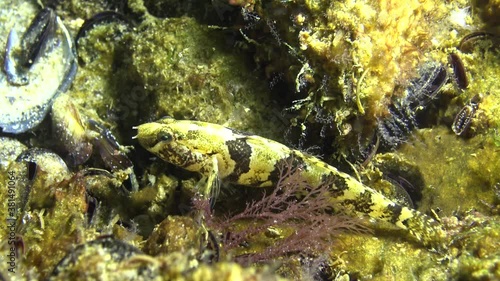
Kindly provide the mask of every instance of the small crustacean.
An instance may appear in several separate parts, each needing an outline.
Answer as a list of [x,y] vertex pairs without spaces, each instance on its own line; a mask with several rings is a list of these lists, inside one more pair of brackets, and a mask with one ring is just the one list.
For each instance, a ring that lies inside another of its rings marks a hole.
[[466,135],[471,125],[473,119],[479,106],[480,99],[481,99],[480,95],[475,95],[459,112],[456,116],[453,123],[451,128],[455,134],[461,136]]
[[66,162],[72,167],[85,163],[91,156],[94,150],[98,151],[101,158],[105,166],[113,172],[120,170],[125,171],[129,176],[131,186],[132,190],[138,190],[138,184],[133,171],[133,164],[126,155],[127,149],[120,145],[110,130],[105,127],[94,120],[88,119],[84,120],[77,109],[68,96],[64,94],[58,97],[53,104],[51,113],[52,117],[52,123],[53,135],[60,143],[59,148],[64,155]]
[[104,162],[107,167],[113,171],[117,170],[130,168],[133,165],[124,152],[125,148],[120,145],[115,137],[110,130],[101,125],[97,122],[93,120],[89,119],[88,123],[93,131],[98,133],[92,139],[93,144],[99,151],[100,155]]
[[[76,73],[77,67],[74,44],[69,32],[61,20],[51,8],[45,8],[37,14],[25,32],[23,32],[24,26],[28,19],[22,17],[18,24],[10,23],[11,27],[5,49],[3,70],[0,74],[0,131],[10,133],[23,133],[35,127],[42,121],[49,110],[55,97],[68,89]],[[17,15],[12,18],[19,18],[15,11],[8,10],[7,14]],[[21,33],[23,34],[20,41],[17,35]]]

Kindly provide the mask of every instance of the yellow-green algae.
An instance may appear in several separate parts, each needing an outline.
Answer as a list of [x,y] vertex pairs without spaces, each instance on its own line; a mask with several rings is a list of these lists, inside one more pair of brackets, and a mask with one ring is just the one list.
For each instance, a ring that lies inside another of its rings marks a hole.
[[142,109],[155,118],[167,115],[184,118],[223,124],[237,129],[249,131],[259,128],[260,133],[269,136],[280,139],[279,132],[279,123],[266,121],[271,120],[281,121],[272,114],[280,113],[271,102],[269,98],[269,91],[256,74],[247,72],[250,66],[245,63],[237,53],[222,44],[223,38],[220,33],[199,24],[192,18],[182,17],[178,18],[146,20],[135,35],[132,50],[133,65],[144,82],[145,91],[153,93],[153,111]]
[[441,256],[423,249],[415,248],[408,244],[399,242],[385,243],[376,237],[368,237],[354,236],[344,237],[331,253],[331,263],[335,265],[334,270],[339,273],[347,272],[353,277],[363,280],[492,280],[498,280],[500,276],[500,221],[498,217],[488,217],[472,211],[463,213],[459,222],[455,217],[446,223],[455,236],[454,240],[446,254]]
[[[125,65],[128,60],[127,45],[130,41],[129,28],[123,23],[108,23],[110,24],[99,25],[87,32],[85,36],[78,40],[78,50],[80,65],[72,87],[67,93],[78,108],[85,119],[90,118],[112,129],[117,126],[116,121],[121,120],[128,121],[132,118],[137,119],[137,104],[144,101],[143,92],[136,93],[135,89],[143,88],[141,82],[133,78],[137,75]],[[126,101],[133,102],[132,106],[127,106]],[[115,129],[114,133],[119,133]]]
[[[334,141],[340,143],[341,153],[349,153],[344,150],[360,133],[365,135],[372,131],[378,119],[386,117],[388,113],[388,104],[402,95],[410,80],[416,77],[419,66],[428,61],[436,61],[447,65],[449,52],[460,52],[456,48],[463,37],[475,29],[480,29],[485,25],[482,21],[486,16],[479,17],[477,11],[493,11],[498,5],[491,1],[472,3],[464,0],[448,2],[438,1],[344,1],[299,0],[295,1],[274,1],[265,4],[259,1],[242,1],[241,5],[258,13],[267,20],[270,29],[279,30],[278,36],[288,44],[283,49],[291,48],[298,56],[312,78],[307,79],[309,86],[307,90],[308,99],[294,106],[302,109],[298,114],[299,120],[308,123],[322,122],[326,119],[336,123],[334,135],[341,136]],[[468,76],[483,81],[481,92],[498,91],[491,86],[498,71],[498,53],[494,51],[483,55],[480,51],[464,56]],[[471,91],[460,97],[462,104],[477,93],[477,85],[471,85]],[[288,70],[299,78],[303,73],[299,72],[300,67],[292,67]],[[446,92],[454,97],[460,93],[448,87]],[[482,72],[482,68],[489,68],[489,73]],[[263,57],[268,47],[262,47]],[[296,65],[296,60],[289,63]],[[454,106],[454,113],[459,110]]]
[[154,258],[144,255],[137,255],[125,260],[121,262],[115,262],[110,259],[109,255],[102,255],[98,249],[89,249],[78,263],[69,268],[51,280],[99,280],[105,276],[107,280],[169,280],[192,281],[217,280],[229,281],[278,280],[288,280],[264,271],[253,268],[245,268],[240,265],[235,263],[223,262],[212,265],[207,265],[203,264],[198,266],[194,257],[188,253],[175,252],[167,255]]
[[[270,120],[278,109],[271,104],[267,88],[237,52],[227,51],[227,46],[213,42],[224,38],[219,33],[188,17],[157,19],[148,14],[140,1],[131,1],[130,7],[146,19],[131,33],[120,24],[108,24],[96,27],[79,42],[83,62],[70,94],[85,116],[104,122],[118,135],[132,136],[131,126],[167,114],[180,118],[191,118],[223,124],[281,140],[282,126],[277,131]],[[454,136],[448,128],[440,127],[419,131],[416,138],[395,153],[418,167],[425,180],[424,197],[418,208],[425,212],[438,208],[452,240],[447,252],[436,254],[404,240],[402,232],[378,229],[374,235],[350,235],[341,239],[341,243],[319,255],[331,254],[332,270],[339,275],[379,280],[412,280],[445,279],[474,280],[499,279],[499,231],[498,213],[489,212],[489,207],[499,210],[493,187],[498,183],[498,146],[492,137],[498,136],[500,97],[498,83],[499,60],[498,49],[478,46],[473,52],[460,53],[472,83],[463,94],[449,85],[444,94],[456,97],[442,117],[449,119],[475,94],[484,94],[472,129],[478,134],[468,141]],[[307,65],[308,82],[317,90],[323,75],[330,77],[328,88],[333,90],[328,95],[313,99],[329,110],[339,127],[364,111],[367,121],[384,115],[391,95],[400,95],[394,89],[405,84],[416,72],[416,65],[428,59],[446,62],[446,56],[471,29],[494,26],[499,1],[476,2],[471,12],[468,2],[411,1],[407,3],[392,1],[326,1],[274,1],[264,9],[257,1],[254,11],[286,33],[278,34],[289,46],[281,45],[284,52],[295,51]],[[0,272],[11,279],[26,280],[46,277],[62,257],[75,246],[98,237],[97,227],[141,248],[146,238],[117,225],[110,227],[118,217],[127,218],[143,215],[151,216],[156,223],[175,210],[172,196],[180,175],[168,168],[151,166],[144,175],[139,194],[115,196],[120,188],[104,179],[80,178],[73,172],[61,182],[39,186],[49,193],[41,198],[32,198],[36,204],[28,211],[29,217],[21,232],[27,250],[19,263],[20,275],[8,275],[5,262],[0,265]],[[213,265],[197,264],[193,257],[193,225],[180,232],[190,219],[172,217],[156,227],[147,245],[158,257],[146,257],[121,265],[124,270],[116,270],[116,265],[92,266],[88,261],[103,262],[93,252],[70,272],[98,277],[107,272],[122,281],[130,267],[146,265],[161,272],[164,278],[192,280],[220,279],[243,280],[242,275],[267,280],[269,274],[255,275],[255,269],[224,262]],[[107,202],[109,217],[90,227],[86,225],[84,187],[88,187]],[[303,269],[298,261],[281,268],[281,273],[298,279]],[[181,237],[173,244],[163,245],[170,253],[155,248],[153,237]],[[303,66],[299,60],[280,62],[290,65],[291,76],[296,76]],[[72,1],[72,13],[83,15],[95,13],[87,11],[79,1]],[[74,34],[82,19],[68,18]],[[452,15],[462,15],[466,26],[457,25]],[[2,201],[0,217],[5,222],[6,201]],[[377,156],[374,161],[390,161],[390,154]],[[182,180],[182,187],[195,186],[194,180]],[[130,109],[129,116],[118,115],[117,110]],[[0,241],[5,241],[5,225],[3,223]],[[8,252],[3,243],[0,253],[3,258]],[[6,173],[1,173],[0,182],[6,182]],[[0,198],[6,198],[5,189],[0,189]],[[136,104],[124,104],[123,100],[133,100]],[[105,4],[95,1],[96,8]],[[481,43],[488,46],[489,39]]]
[[393,238],[398,236],[402,238],[404,234],[391,233],[383,226],[374,226],[375,236],[349,236],[341,237],[341,242],[332,250],[331,257],[342,265],[334,269],[340,272],[347,272],[364,280],[390,280],[394,275],[399,280],[493,280],[500,278],[499,264],[500,224],[498,209],[500,204],[499,189],[500,176],[497,172],[500,168],[500,149],[488,134],[465,140],[457,137],[447,128],[438,126],[431,129],[419,129],[411,140],[394,153],[385,153],[376,155],[371,164],[378,168],[361,174],[368,175],[375,187],[383,188],[380,177],[375,171],[383,166],[386,170],[393,165],[401,165],[401,169],[408,175],[415,173],[414,167],[417,167],[424,184],[422,200],[417,202],[419,210],[430,214],[432,209],[443,222],[450,238],[448,250],[438,255]]
[[429,210],[433,208],[439,208],[443,216],[450,216],[456,211],[465,211],[474,209],[487,214],[490,210],[490,205],[494,204],[495,196],[494,186],[500,182],[500,147],[496,146],[491,137],[482,135],[466,140],[458,138],[447,128],[439,127],[419,130],[408,144],[402,146],[398,153],[406,158],[417,166],[422,174],[426,187],[423,191],[423,198],[420,203],[423,210]]
[[[173,192],[177,185],[176,179],[151,170],[155,175],[146,175],[142,184],[146,186],[128,198],[121,193],[114,180],[105,175],[89,176],[85,173],[56,174],[59,178],[49,184],[47,180],[54,167],[44,167],[32,190],[32,195],[44,192],[43,197],[29,197],[33,202],[27,210],[28,219],[18,231],[27,250],[18,261],[17,275],[9,275],[3,263],[1,274],[20,280],[46,278],[59,260],[75,245],[94,239],[101,233],[111,234],[134,245],[143,238],[121,227],[111,226],[118,218],[140,220],[138,213],[150,218],[156,223],[172,212]],[[182,114],[192,111],[173,100],[157,113],[151,111],[141,95],[148,96],[147,88],[159,87],[165,91],[160,99],[168,99],[167,86],[151,78],[148,69],[135,69],[132,63],[131,49],[143,47],[141,37],[133,38],[122,24],[113,23],[95,27],[79,40],[80,66],[78,74],[68,95],[76,105],[84,118],[91,118],[114,129],[117,120],[127,122],[125,133],[131,136],[131,127],[141,119],[158,118],[160,114],[181,115],[175,106],[182,108]],[[191,83],[199,88],[205,76],[209,76],[212,87],[205,92],[185,91],[182,96],[202,100],[207,107],[213,103],[211,97],[221,95],[233,96],[245,101],[245,108],[242,104],[235,111],[226,104],[226,111],[213,107],[212,112],[218,112],[234,127],[248,129],[250,122],[240,120],[240,114],[246,113],[247,118],[263,121],[254,111],[260,111],[264,116],[268,111],[266,96],[267,87],[260,84],[251,71],[246,69],[246,64],[238,62],[238,55],[223,51],[217,44],[209,45],[211,34],[208,29],[185,17],[169,23],[149,22],[143,27],[143,36],[150,29],[150,34],[158,36],[164,31],[151,27],[185,22],[184,28],[190,27],[196,36],[190,38],[195,42],[183,41],[186,45],[196,49],[193,57],[186,61],[184,76],[200,75],[200,81],[193,79],[186,82],[178,75],[172,80],[163,81],[167,85],[175,85],[182,82],[187,89]],[[85,216],[86,208],[85,189],[107,203],[100,211],[100,216],[89,225]],[[224,275],[236,280],[248,271],[235,265],[220,264],[221,272],[201,266],[203,272],[216,276]],[[145,66],[147,55],[153,54],[154,61],[165,54],[159,49],[155,49],[156,54],[146,50],[144,54],[135,52],[136,65]],[[6,151],[3,155],[12,155],[14,147],[7,144],[7,140],[2,142]],[[205,67],[193,60],[201,55],[206,58]],[[116,101],[130,101],[131,95],[136,103],[123,105]],[[7,245],[2,243],[2,257],[8,250]],[[136,231],[147,228],[141,220]],[[262,97],[253,101],[253,91]],[[231,110],[235,120],[227,116],[227,110]],[[204,118],[203,114],[194,114],[189,117]],[[81,19],[67,19],[75,23],[82,23]],[[5,167],[9,166],[13,158],[6,159]],[[194,103],[191,110],[200,107],[201,103]],[[131,110],[125,115],[116,116],[124,110]],[[216,82],[221,77],[231,82]],[[0,239],[5,242],[5,228]],[[215,53],[217,58],[212,63],[211,55]],[[280,133],[269,130],[277,137]],[[129,44],[130,40],[136,40],[134,45]],[[1,213],[5,216],[6,204]],[[84,262],[84,269],[91,270]],[[124,55],[124,49],[128,52],[130,56]],[[7,181],[2,173],[2,182]],[[1,190],[4,199],[6,190]],[[44,141],[33,142],[43,145]],[[223,74],[219,74],[219,69],[223,69]],[[188,35],[190,30],[183,29]],[[158,68],[169,68],[165,65]],[[121,132],[113,130],[115,134]]]
[[270,99],[268,86],[263,84],[257,72],[252,72],[251,65],[229,46],[223,44],[224,38],[221,32],[200,24],[188,17],[158,19],[146,14],[144,21],[133,29],[127,29],[123,23],[114,23],[96,27],[79,40],[79,53],[81,65],[70,94],[85,116],[115,127],[118,120],[125,133],[130,137],[132,132],[126,130],[140,122],[156,119],[167,115],[224,124],[242,130],[250,131],[260,127],[260,134],[282,140],[282,134],[278,128],[285,129],[280,117],[280,111]]
[[165,255],[174,252],[186,252],[191,249],[195,249],[198,247],[199,237],[197,233],[198,228],[192,218],[188,217],[169,216],[166,219],[156,226],[153,232],[144,245],[144,251],[150,255],[155,256],[161,254]]
[[[69,176],[66,167],[62,167],[44,153],[40,153],[37,158],[38,166],[36,179],[30,184],[26,178],[26,162],[12,162],[0,175],[1,182],[7,182],[7,171],[14,172],[17,177],[15,181],[16,196],[19,200],[16,205],[18,209],[15,218],[17,222],[16,234],[21,237],[24,250],[19,250],[21,255],[16,261],[16,274],[12,274],[6,270],[4,262],[2,262],[2,274],[16,277],[20,280],[28,280],[42,278],[50,272],[59,259],[65,255],[68,245],[84,240],[85,233],[83,233],[84,215],[86,207],[84,189],[76,184],[68,184]],[[4,222],[0,236],[2,257],[6,256],[9,250],[6,237],[7,233]],[[26,206],[25,213],[20,213],[22,195],[28,187],[31,191]],[[2,221],[6,222],[7,200],[2,200]],[[7,198],[7,189],[2,187],[0,197]],[[93,229],[87,233],[92,237]]]
[[[197,225],[192,219],[172,216],[168,218],[157,227],[143,249],[151,256],[138,252],[138,248],[134,250],[129,246],[109,246],[109,242],[113,243],[113,238],[100,238],[107,240],[108,248],[101,243],[91,243],[78,247],[78,251],[74,253],[74,257],[65,267],[59,267],[57,276],[50,278],[50,280],[84,280],[105,278],[107,280],[226,280],[287,280],[274,274],[268,269],[244,268],[237,264],[228,262],[221,262],[210,266],[200,263],[197,258],[199,248],[198,244]],[[118,251],[109,250],[114,248]]]

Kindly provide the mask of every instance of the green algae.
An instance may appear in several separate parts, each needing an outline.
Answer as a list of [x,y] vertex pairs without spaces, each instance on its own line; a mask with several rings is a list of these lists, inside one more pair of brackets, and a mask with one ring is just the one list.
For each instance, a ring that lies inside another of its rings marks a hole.
[[[343,237],[330,255],[333,264],[336,264],[334,271],[339,275],[347,272],[351,278],[356,278],[362,280],[393,280],[396,276],[397,280],[497,280],[500,276],[498,269],[499,259],[498,260],[499,232],[500,228],[498,218],[487,217],[475,212],[465,214],[461,221],[446,222],[450,230],[456,234],[455,239],[446,254],[435,254],[407,243],[395,242],[386,242],[384,236],[378,236],[383,238],[353,236]],[[471,225],[481,225],[480,229]]]
[[[110,9],[113,1],[105,0],[92,0],[90,1],[67,1],[59,2],[56,8],[57,13],[66,17],[77,18],[89,18],[98,13]],[[54,6],[54,1],[48,0],[42,0],[38,1],[45,6]]]
[[[117,126],[117,121],[121,119],[126,121],[137,117],[133,110],[125,104],[123,100],[134,101],[130,97],[131,93],[136,93],[132,90],[140,86],[141,82],[133,78],[135,73],[130,73],[126,65],[128,58],[126,45],[130,42],[130,31],[124,23],[108,23],[110,24],[99,25],[87,32],[78,42],[78,47],[80,66],[71,90],[67,93],[78,108],[85,119],[90,118],[113,128]],[[133,97],[137,99],[142,97]]]
[[[325,251],[338,258],[330,267],[339,276],[375,280],[430,280],[480,280],[500,278],[498,254],[499,244],[498,199],[495,194],[498,183],[500,107],[498,48],[492,48],[490,39],[480,43],[472,52],[459,52],[472,83],[464,93],[448,85],[443,94],[453,100],[438,116],[445,125],[417,131],[415,137],[392,154],[377,155],[373,161],[383,167],[370,167],[361,176],[387,195],[394,192],[382,176],[388,170],[406,169],[405,176],[419,175],[422,198],[416,205],[423,212],[434,210],[446,226],[452,240],[446,253],[433,253],[407,242],[402,232],[386,230],[381,225],[373,236],[352,234]],[[131,126],[166,115],[212,122],[247,131],[281,141],[288,121],[280,116],[281,108],[273,102],[263,76],[254,71],[254,65],[241,51],[223,44],[224,36],[219,29],[208,27],[189,17],[159,19],[151,15],[141,1],[130,1],[129,6],[145,20],[132,30],[118,23],[98,25],[79,41],[82,66],[69,94],[85,117],[98,120],[112,128],[122,143],[130,143]],[[399,22],[389,28],[393,37],[380,34],[383,23],[374,15],[385,10],[388,18],[401,16],[398,4],[383,7],[384,2],[320,1],[274,1],[266,6],[257,1],[254,9],[263,18],[266,40],[258,42],[255,61],[271,62],[265,71],[283,71],[291,89],[300,88],[303,96],[312,97],[302,103],[295,123],[320,122],[311,116],[326,110],[335,130],[335,137],[347,135],[339,150],[345,152],[352,147],[352,130],[359,130],[359,123],[373,127],[376,118],[384,115],[391,97],[414,73],[423,53],[429,51],[432,58],[442,62],[467,31],[464,27],[437,28],[450,13],[466,8],[463,0],[453,4],[412,3],[416,15],[413,22]],[[222,262],[211,265],[199,264],[195,257],[197,225],[188,217],[169,217],[161,223],[165,216],[179,212],[174,194],[181,184],[185,204],[196,191],[197,179],[169,168],[148,165],[139,192],[130,195],[120,194],[120,186],[104,178],[80,178],[72,172],[73,181],[41,185],[39,193],[49,190],[49,194],[36,198],[23,231],[25,245],[30,248],[20,266],[23,270],[29,267],[36,268],[17,279],[30,279],[47,276],[58,262],[74,245],[95,239],[99,230],[135,245],[142,245],[147,238],[145,251],[159,256],[139,259],[125,266],[145,266],[158,269],[164,278],[199,280],[206,278],[237,277],[270,278],[270,274],[256,274],[253,267],[245,269],[234,263]],[[473,138],[465,139],[453,135],[448,126],[461,106],[476,94],[484,95],[472,124]],[[98,220],[88,227],[85,216],[86,204],[84,192],[86,188],[106,203]],[[77,0],[59,7],[61,11],[87,18],[105,6],[105,1],[94,1],[90,10]],[[93,249],[73,274],[87,273],[91,276],[103,276],[98,266],[102,261]],[[416,48],[403,53],[400,39],[392,51],[385,44],[400,31],[413,27],[422,38],[413,33],[402,36]],[[281,274],[298,278],[304,269],[302,263],[285,261]],[[495,1],[490,1],[481,12],[481,18],[490,25],[495,24]],[[132,231],[121,226],[113,225],[117,218],[134,220],[138,223]],[[128,271],[111,266],[119,281]],[[474,15],[466,23],[476,27],[482,24]],[[263,235],[262,244],[269,244],[273,240]],[[5,201],[0,218],[4,221]],[[392,63],[384,69],[387,57]],[[5,199],[5,190],[1,189],[0,196]],[[2,263],[2,275],[7,271]]]
[[153,232],[149,237],[143,249],[147,253],[153,256],[156,256],[160,254],[166,255],[173,252],[184,252],[190,249],[194,249],[199,248],[198,229],[198,227],[192,218],[186,217],[169,216],[162,222],[156,226]]
[[[447,4],[431,1],[412,1],[402,4],[391,1],[274,1],[267,5],[256,0],[255,4],[246,4],[266,18],[270,30],[277,30],[279,38],[288,43],[283,49],[292,48],[304,66],[307,65],[311,77],[304,80],[299,67],[286,70],[287,76],[296,77],[295,81],[303,84],[308,99],[299,108],[303,109],[299,114],[299,121],[306,123],[336,122],[332,134],[338,137],[341,147],[352,141],[359,134],[363,135],[372,130],[376,119],[387,115],[387,107],[391,100],[399,97],[404,93],[400,90],[415,76],[419,65],[426,61],[433,60],[445,62],[446,49],[458,43],[461,37],[456,34],[464,34],[468,32],[465,26],[457,26],[451,15],[465,8],[465,0]],[[269,47],[262,47],[264,55]],[[296,61],[290,60],[289,64],[296,65]],[[466,13],[461,17],[466,21]]]
[[[79,186],[69,186],[67,181],[69,176],[66,166],[61,167],[62,160],[53,158],[55,154],[43,151],[32,150],[34,155],[31,160],[37,162],[37,176],[33,182],[28,181],[26,174],[26,162],[12,162],[7,169],[18,176],[15,182],[16,194],[19,199],[16,205],[18,209],[14,217],[16,221],[16,233],[21,239],[23,247],[22,259],[17,259],[16,270],[18,277],[35,278],[46,276],[52,268],[65,253],[69,245],[79,240],[84,223],[85,201],[84,189]],[[2,241],[7,241],[5,237],[6,233],[2,228]],[[26,268],[37,268],[27,275]],[[6,249],[4,244],[2,248],[2,256]],[[45,256],[48,252],[52,253],[50,257]]]
[[387,243],[376,238],[372,237],[350,237],[343,240],[335,249],[332,254],[336,262],[340,264],[335,270],[339,272],[347,273],[353,278],[357,278],[360,280],[391,280],[396,277],[399,280],[438,280],[446,280],[447,276],[446,271],[446,266],[440,263],[436,255],[429,252],[427,250],[414,248],[405,243]]
[[153,103],[153,109],[141,108],[155,119],[166,115],[188,119],[194,119],[227,125],[241,130],[250,131],[259,126],[262,134],[279,138],[279,129],[264,120],[277,119],[272,113],[277,111],[269,99],[269,91],[259,80],[258,76],[248,72],[250,66],[236,53],[217,42],[214,38],[222,38],[220,33],[198,24],[195,20],[185,17],[159,20],[153,20],[144,24],[135,35],[132,50],[133,65],[144,82],[145,90],[152,95]]
[[448,128],[436,127],[432,129],[419,130],[409,144],[402,146],[398,153],[405,157],[418,166],[426,186],[420,203],[422,210],[429,210],[433,208],[439,208],[443,216],[449,216],[458,210],[466,210],[475,209],[482,212],[488,213],[490,209],[489,205],[494,203],[495,193],[494,187],[500,180],[500,176],[497,172],[500,168],[500,158],[499,149],[487,135],[483,135],[467,140],[457,138]]
[[453,244],[455,247],[451,253],[455,254],[455,259],[451,261],[450,266],[452,270],[452,278],[456,280],[496,280],[500,278],[500,272],[499,268],[500,260],[500,221],[497,217],[489,217],[473,211],[464,214],[461,223],[461,228],[456,237]]
[[[399,166],[399,173],[422,191],[422,197],[417,203],[418,210],[439,217],[447,230],[450,241],[446,250],[436,254],[407,243],[402,243],[403,234],[397,234],[388,230],[385,226],[372,226],[375,230],[374,237],[351,235],[342,238],[342,242],[332,249],[332,256],[344,262],[334,269],[362,279],[377,280],[390,280],[392,276],[397,276],[399,280],[426,280],[430,278],[436,280],[494,280],[500,277],[498,270],[499,223],[498,218],[498,183],[500,179],[497,172],[500,164],[498,149],[489,135],[481,135],[467,140],[458,138],[447,128],[439,126],[430,129],[421,129],[404,145],[395,152],[378,154],[373,158],[374,172],[369,172],[370,182],[375,188],[383,188],[382,179],[378,173],[394,171],[394,165]],[[383,193],[391,197],[391,192],[386,192],[382,189]]]

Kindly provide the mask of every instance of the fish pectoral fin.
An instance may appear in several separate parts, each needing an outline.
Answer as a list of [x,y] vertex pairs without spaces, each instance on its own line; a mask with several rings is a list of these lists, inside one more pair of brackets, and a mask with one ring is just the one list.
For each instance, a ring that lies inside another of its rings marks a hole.
[[197,185],[200,195],[204,198],[208,198],[212,200],[218,197],[220,189],[220,181],[218,165],[218,161],[216,155],[213,155],[204,162],[202,170],[203,177]]

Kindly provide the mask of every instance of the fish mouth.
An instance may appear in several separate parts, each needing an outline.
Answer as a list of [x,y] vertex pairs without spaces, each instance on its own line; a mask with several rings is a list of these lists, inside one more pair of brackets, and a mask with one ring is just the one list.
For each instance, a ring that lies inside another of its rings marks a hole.
[[[134,140],[138,138],[138,133],[137,135],[133,136],[132,137],[133,141]],[[133,126],[132,129],[134,130],[138,130],[138,127],[140,126]]]

